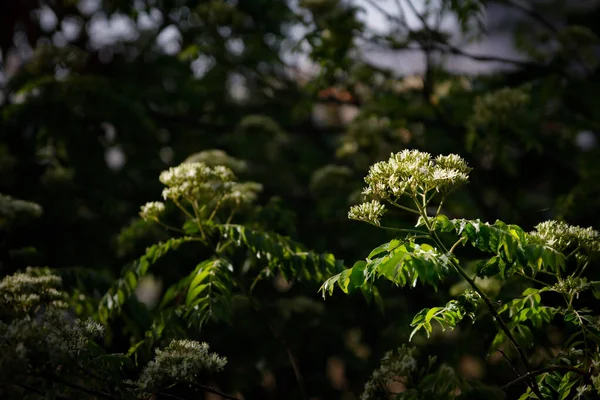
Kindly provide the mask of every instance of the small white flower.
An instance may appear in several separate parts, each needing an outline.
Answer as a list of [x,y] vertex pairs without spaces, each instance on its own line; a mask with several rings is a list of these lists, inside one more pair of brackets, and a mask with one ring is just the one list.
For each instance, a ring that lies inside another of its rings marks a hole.
[[160,202],[149,202],[141,207],[140,216],[145,220],[156,220],[164,212],[165,208],[164,203]]

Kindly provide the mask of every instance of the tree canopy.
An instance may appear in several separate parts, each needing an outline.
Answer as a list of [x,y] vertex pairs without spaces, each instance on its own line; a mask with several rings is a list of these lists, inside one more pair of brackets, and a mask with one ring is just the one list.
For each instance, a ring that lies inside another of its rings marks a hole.
[[599,136],[600,46],[600,5],[597,1],[435,0],[26,0],[0,3],[0,269],[0,396],[10,398],[137,398],[336,399],[444,399],[495,398],[592,399],[600,393],[598,239],[600,196]]

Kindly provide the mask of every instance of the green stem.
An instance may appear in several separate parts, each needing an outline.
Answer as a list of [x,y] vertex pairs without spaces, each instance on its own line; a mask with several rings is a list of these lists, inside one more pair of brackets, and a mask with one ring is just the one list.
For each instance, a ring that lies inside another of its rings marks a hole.
[[576,277],[580,277],[582,275],[589,263],[589,261],[587,261],[584,265],[579,273],[577,273]]
[[388,202],[397,207],[405,211],[410,212],[415,214],[420,215],[420,212],[417,210],[399,204],[391,200],[388,200]]
[[566,256],[566,258],[570,258],[572,256],[578,251],[580,250],[580,246],[578,246],[570,253],[568,253],[570,254]]
[[440,213],[445,200],[445,197],[442,197],[442,198],[436,212],[435,216],[438,216]]
[[462,237],[450,248],[449,253],[451,253],[452,254],[457,246],[463,242],[467,238]]
[[525,278],[532,281],[533,282],[540,284],[544,286],[548,286],[548,284],[544,282],[531,277],[521,272],[517,271],[516,272],[516,273],[524,278]]
[[221,204],[222,200],[222,198],[220,198],[215,206],[215,207],[212,212],[208,219],[209,221],[212,220],[219,208]]
[[194,211],[195,216],[195,220],[196,220],[203,239],[206,239],[206,235],[204,229],[201,218],[201,211],[198,207],[197,203],[194,201],[190,201],[190,205],[191,204]]
[[178,200],[173,199],[173,201],[187,217],[193,220],[196,218],[186,210],[181,204]]
[[229,241],[225,242],[225,244],[221,246],[221,243],[220,240],[216,247],[215,252],[218,254],[222,253],[232,242],[230,239]]
[[[425,205],[425,206],[429,205],[429,204],[433,199],[436,196],[436,192],[434,191],[432,195],[426,200]],[[426,194],[424,194],[424,197],[426,197]]]
[[232,209],[230,214],[225,224],[230,224],[231,221],[236,211],[237,207]]
[[[371,222],[367,221],[364,221],[378,228],[393,231],[404,233],[410,233],[422,235],[426,233],[422,231],[413,229],[396,228],[379,225],[377,225]],[[425,237],[429,238],[429,235]]]
[[153,220],[163,227],[168,230],[171,230],[182,234],[186,234],[187,233],[183,230],[173,227],[170,226],[164,223],[157,218]]

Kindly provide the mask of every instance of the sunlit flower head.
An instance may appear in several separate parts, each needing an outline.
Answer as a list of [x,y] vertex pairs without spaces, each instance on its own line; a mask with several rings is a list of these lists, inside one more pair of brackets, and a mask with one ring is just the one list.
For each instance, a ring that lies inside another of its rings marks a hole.
[[376,200],[372,200],[372,201],[353,206],[351,208],[348,214],[348,218],[361,221],[370,223],[379,226],[380,224],[380,219],[386,211],[385,206]]
[[145,220],[156,220],[164,212],[165,208],[164,203],[160,202],[149,202],[141,207],[140,216]]
[[442,193],[446,193],[468,182],[468,175],[471,170],[466,161],[457,155],[439,156],[433,159],[430,153],[415,150],[404,150],[396,154],[392,154],[388,161],[378,162],[372,166],[365,180],[368,186],[364,189],[363,193],[380,200],[388,200],[397,198],[405,194],[413,197],[434,190]]
[[193,163],[184,163],[161,173],[159,179],[166,187],[163,191],[163,197],[165,200],[170,199],[176,201],[182,197],[188,199],[196,198],[200,196],[211,196],[225,191],[235,179],[233,172],[229,168],[222,166],[217,166],[213,168],[208,167],[205,163],[199,162]]

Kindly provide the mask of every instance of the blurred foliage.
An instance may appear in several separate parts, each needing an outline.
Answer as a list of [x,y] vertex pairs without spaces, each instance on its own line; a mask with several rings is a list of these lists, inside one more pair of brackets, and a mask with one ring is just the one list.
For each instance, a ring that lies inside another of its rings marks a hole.
[[[347,208],[362,201],[361,191],[368,166],[406,148],[439,154],[460,153],[474,169],[468,186],[446,201],[441,212],[452,218],[514,221],[527,230],[545,219],[563,219],[574,225],[600,227],[600,179],[598,133],[600,121],[598,50],[600,6],[591,1],[580,7],[565,1],[464,0],[441,1],[319,0],[88,0],[24,1],[0,3],[0,190],[2,197],[0,272],[4,277],[32,265],[49,265],[61,277],[79,318],[95,317],[102,297],[150,245],[170,240],[170,233],[137,218],[140,205],[160,194],[159,172],[186,161],[228,166],[241,182],[256,181],[264,187],[253,204],[236,214],[239,232],[267,231],[276,243],[302,243],[302,248],[348,260],[362,259],[375,245],[395,239],[394,233],[347,220]],[[435,292],[419,285],[408,292],[382,282],[377,302],[336,295],[324,305],[317,295],[318,282],[288,282],[277,272],[257,286],[257,296],[274,330],[255,308],[238,296],[231,297],[233,326],[206,323],[200,332],[180,324],[143,295],[142,286],[160,297],[203,261],[211,258],[211,249],[183,246],[159,259],[142,285],[129,288],[121,312],[108,323],[103,343],[109,353],[125,353],[135,344],[160,334],[160,326],[173,326],[173,337],[206,341],[229,362],[213,383],[245,398],[357,398],[385,353],[409,340],[411,318],[425,306],[447,304],[460,281],[444,281]],[[438,354],[439,365],[457,367],[462,379],[471,377],[493,386],[512,380],[514,372],[501,358],[482,358],[495,335],[492,325],[484,323],[416,342],[423,354]],[[506,14],[500,24],[524,57],[512,60],[496,54],[480,54],[460,46],[498,33],[485,26]],[[426,63],[418,75],[380,66],[380,53],[403,63],[407,52],[418,52]],[[457,58],[477,63],[486,74],[459,74],[450,68]],[[405,213],[389,210],[393,229],[411,229],[415,224]],[[562,327],[554,326],[538,338],[540,351],[549,348]],[[131,354],[142,365],[153,357],[150,345]],[[519,297],[524,288],[508,285],[497,300]],[[181,228],[177,210],[167,207],[164,218]],[[465,249],[465,263],[476,270],[478,255]],[[366,10],[386,23],[374,27],[366,18]],[[41,214],[18,199],[39,204]],[[590,280],[598,279],[596,269],[590,268]],[[305,68],[302,59],[308,59],[316,68]]]

